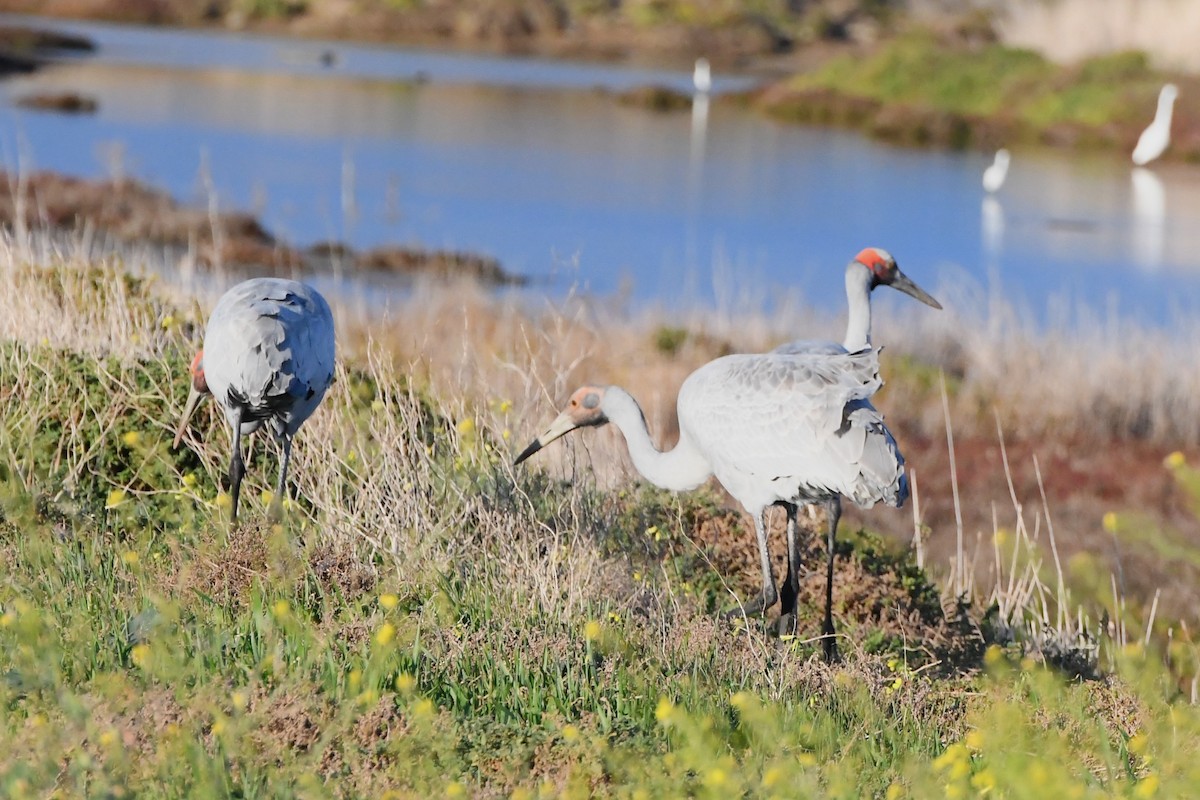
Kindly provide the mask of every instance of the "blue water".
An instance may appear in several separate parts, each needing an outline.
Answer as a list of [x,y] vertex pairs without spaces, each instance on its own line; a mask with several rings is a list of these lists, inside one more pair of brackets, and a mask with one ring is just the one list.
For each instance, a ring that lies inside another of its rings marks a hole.
[[[863,246],[889,248],[909,275],[931,291],[954,284],[979,285],[1005,294],[1043,318],[1052,297],[1166,324],[1200,308],[1200,167],[1161,166],[1135,183],[1124,157],[1017,150],[1007,184],[989,210],[978,181],[990,158],[982,154],[896,149],[850,133],[785,125],[717,102],[679,114],[658,114],[618,104],[606,91],[647,83],[689,84],[687,73],[254,38],[247,36],[60,24],[99,41],[99,54],[0,84],[0,156],[7,168],[50,169],[96,178],[121,171],[195,202],[207,202],[207,175],[221,206],[256,211],[272,231],[298,246],[338,238],[362,247],[391,242],[488,252],[511,270],[547,279],[529,291],[563,294],[573,285],[604,294],[630,287],[636,300],[669,305],[722,302],[736,297],[767,304],[782,291],[799,292],[814,303],[841,307],[841,267]],[[99,114],[74,116],[20,110],[10,100],[30,92],[76,90],[99,100]],[[746,85],[747,77],[716,76],[720,90]],[[328,46],[338,53],[333,69],[321,68],[317,57]]]

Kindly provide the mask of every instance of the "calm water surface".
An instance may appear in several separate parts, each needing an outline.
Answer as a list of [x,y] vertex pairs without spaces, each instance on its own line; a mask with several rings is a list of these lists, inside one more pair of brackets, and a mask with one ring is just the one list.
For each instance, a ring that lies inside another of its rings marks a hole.
[[[656,114],[615,103],[610,92],[653,82],[688,88],[687,73],[247,37],[54,22],[98,41],[98,54],[0,83],[0,154],[5,164],[102,178],[119,170],[191,200],[256,211],[274,233],[297,245],[339,238],[359,247],[398,242],[495,254],[511,270],[547,279],[531,291],[564,294],[574,283],[603,294],[631,286],[635,299],[672,306],[745,298],[765,304],[785,288],[818,303],[841,306],[841,266],[865,244],[889,248],[909,274],[931,290],[964,284],[1002,292],[1043,320],[1051,303],[1065,300],[1166,325],[1200,310],[1200,167],[1167,165],[1134,174],[1121,156],[1017,151],[1003,192],[986,200],[978,182],[990,156],[888,148],[851,133],[785,125],[718,103],[696,105],[690,113]],[[11,100],[31,92],[67,90],[89,94],[100,102],[97,115],[75,116],[21,110]],[[718,76],[718,92],[747,85],[746,77]],[[336,54],[331,69],[319,63],[326,50]]]

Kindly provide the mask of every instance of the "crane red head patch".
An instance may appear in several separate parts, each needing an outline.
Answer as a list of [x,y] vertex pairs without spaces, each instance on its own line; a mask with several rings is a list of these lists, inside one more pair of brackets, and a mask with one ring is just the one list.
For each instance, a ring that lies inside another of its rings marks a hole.
[[190,369],[194,389],[202,394],[206,394],[209,392],[203,366],[203,350],[199,350],[193,360]]
[[878,248],[868,247],[859,252],[854,260],[870,269],[879,283],[889,283],[894,276],[894,271],[896,266],[895,261],[890,254]]

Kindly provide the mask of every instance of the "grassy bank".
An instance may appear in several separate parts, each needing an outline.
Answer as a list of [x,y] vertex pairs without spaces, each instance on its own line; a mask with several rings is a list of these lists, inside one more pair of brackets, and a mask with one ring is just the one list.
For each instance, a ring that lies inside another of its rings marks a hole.
[[[640,387],[652,428],[666,428],[677,381],[715,351],[760,346],[796,320],[707,316],[671,332],[582,303],[532,312],[468,290],[429,289],[377,322],[339,303],[341,365],[332,392],[298,438],[293,464],[297,493],[278,527],[264,522],[275,448],[257,443],[244,493],[244,524],[230,528],[221,480],[228,439],[211,407],[194,425],[186,448],[167,447],[184,396],[184,373],[209,303],[108,266],[4,244],[0,249],[0,706],[0,791],[7,795],[204,796],[881,796],[1177,796],[1195,786],[1200,715],[1189,702],[1197,652],[1180,628],[1140,646],[1147,616],[1113,606],[1077,610],[1038,541],[1034,512],[1013,511],[1017,525],[995,540],[997,574],[926,571],[915,554],[849,524],[840,550],[836,614],[847,660],[830,668],[815,657],[822,575],[804,576],[800,636],[781,642],[759,625],[729,626],[714,614],[753,582],[752,536],[713,488],[674,497],[629,481],[615,436],[604,432],[547,452],[543,470],[511,469],[511,456],[585,372]],[[917,439],[944,423],[920,419],[939,392],[929,372],[958,363],[949,398],[961,437],[1019,406],[992,387],[987,411],[978,413],[990,369],[1033,385],[1034,362],[1018,371],[1021,341],[985,359],[987,330],[964,336],[961,323],[952,337],[887,329],[895,351],[884,408]],[[1185,435],[1164,423],[1140,433],[1150,439]],[[809,559],[820,559],[820,536],[807,537]]]
[[1169,156],[1191,160],[1200,159],[1199,105],[1191,80],[1150,69],[1145,54],[1133,52],[1092,59],[1070,68],[1051,63],[1036,53],[989,43],[957,39],[918,29],[884,44],[874,51],[843,56],[764,91],[755,101],[774,116],[806,122],[843,125],[864,129],[879,138],[900,143],[960,147],[996,146],[1023,143],[1131,149],[1140,133],[1153,117],[1158,91],[1167,79],[1185,83],[1174,126],[1176,142]]

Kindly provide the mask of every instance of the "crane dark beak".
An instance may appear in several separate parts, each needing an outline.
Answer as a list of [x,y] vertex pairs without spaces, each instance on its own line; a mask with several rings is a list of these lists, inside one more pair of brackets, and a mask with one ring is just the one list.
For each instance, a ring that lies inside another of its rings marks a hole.
[[521,463],[555,440],[580,426],[564,411],[553,421],[547,430],[538,437],[515,459],[514,466]]
[[172,449],[177,449],[180,443],[189,421],[205,395],[192,386],[183,412],[181,420],[177,428],[174,440],[172,445]]
[[934,298],[922,289],[903,273],[897,269],[894,279],[888,285],[936,309],[942,309],[941,304]]

